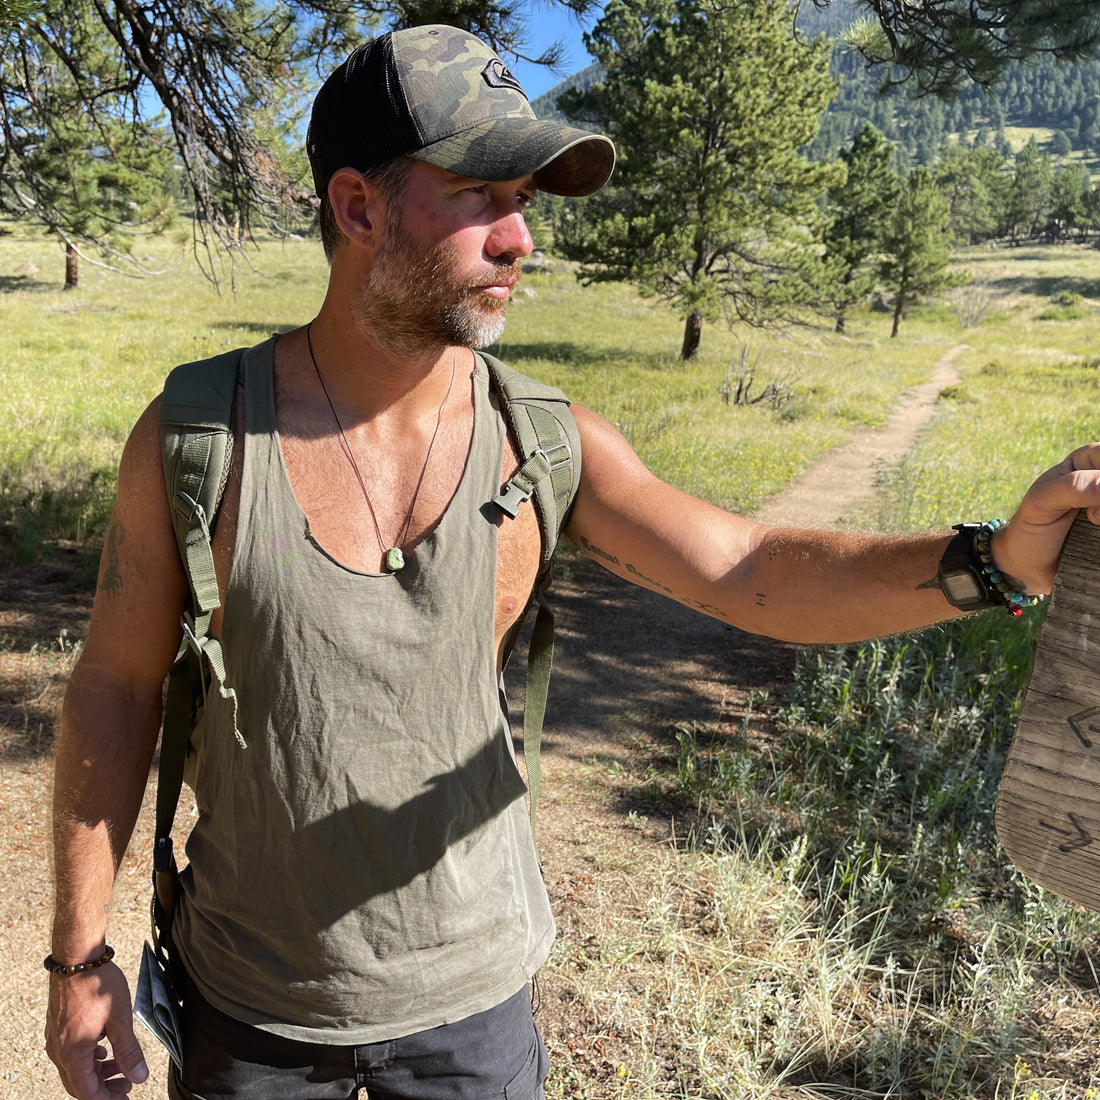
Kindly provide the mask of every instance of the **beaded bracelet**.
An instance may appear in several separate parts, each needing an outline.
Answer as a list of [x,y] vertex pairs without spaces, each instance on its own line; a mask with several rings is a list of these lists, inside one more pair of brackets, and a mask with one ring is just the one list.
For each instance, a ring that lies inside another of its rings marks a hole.
[[84,962],[72,964],[64,964],[56,962],[51,954],[46,957],[43,962],[43,967],[51,973],[66,977],[96,969],[111,961],[115,955],[114,949],[108,945],[105,949],[103,954],[97,958]]
[[994,519],[983,523],[975,535],[974,545],[982,570],[1012,616],[1019,617],[1025,607],[1035,606],[1044,599],[1044,595],[1029,595],[1018,590],[997,568],[993,558],[991,544],[993,532],[1007,525],[1004,519]]

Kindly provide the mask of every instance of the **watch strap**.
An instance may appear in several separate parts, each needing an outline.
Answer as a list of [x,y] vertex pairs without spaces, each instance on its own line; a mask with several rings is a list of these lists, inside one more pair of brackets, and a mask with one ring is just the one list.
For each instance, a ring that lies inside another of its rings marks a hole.
[[1004,605],[1004,597],[993,584],[980,558],[977,547],[977,536],[985,525],[980,523],[961,523],[953,526],[956,533],[948,544],[941,558],[936,578],[945,598],[954,606],[965,611],[978,610]]

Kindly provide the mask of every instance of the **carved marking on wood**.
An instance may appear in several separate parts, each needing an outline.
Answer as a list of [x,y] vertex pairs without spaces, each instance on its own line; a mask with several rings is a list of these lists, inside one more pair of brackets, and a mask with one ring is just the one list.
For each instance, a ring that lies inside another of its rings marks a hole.
[[1094,747],[1095,742],[1086,735],[1090,734],[1100,737],[1100,707],[1094,706],[1069,717],[1068,723],[1084,748],[1089,749]]
[[1070,813],[1066,815],[1073,827],[1073,831],[1061,828],[1040,818],[1039,824],[1043,827],[1073,840],[1058,845],[1058,850],[1064,853],[1077,851],[1091,845],[1094,839],[1081,824],[1074,814]]

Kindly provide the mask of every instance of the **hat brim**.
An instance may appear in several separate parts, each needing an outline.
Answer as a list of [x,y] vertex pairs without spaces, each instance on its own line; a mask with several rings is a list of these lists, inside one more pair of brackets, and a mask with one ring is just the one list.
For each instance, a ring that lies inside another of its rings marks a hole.
[[523,118],[496,118],[479,124],[410,153],[412,157],[468,178],[492,181],[516,179],[534,175],[539,189],[552,194],[574,197],[589,195],[601,188],[610,177],[615,163],[615,147],[608,137],[549,121]]

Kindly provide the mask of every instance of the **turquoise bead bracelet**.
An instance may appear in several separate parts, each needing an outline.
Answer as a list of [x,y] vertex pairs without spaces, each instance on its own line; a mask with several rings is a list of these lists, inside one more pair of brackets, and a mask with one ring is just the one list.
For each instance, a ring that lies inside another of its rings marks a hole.
[[983,523],[975,535],[974,545],[982,570],[1012,616],[1019,617],[1024,608],[1034,606],[1045,598],[1041,595],[1029,595],[1018,590],[997,568],[993,558],[991,544],[992,536],[995,531],[1005,526],[1007,521],[1000,519],[994,519]]

